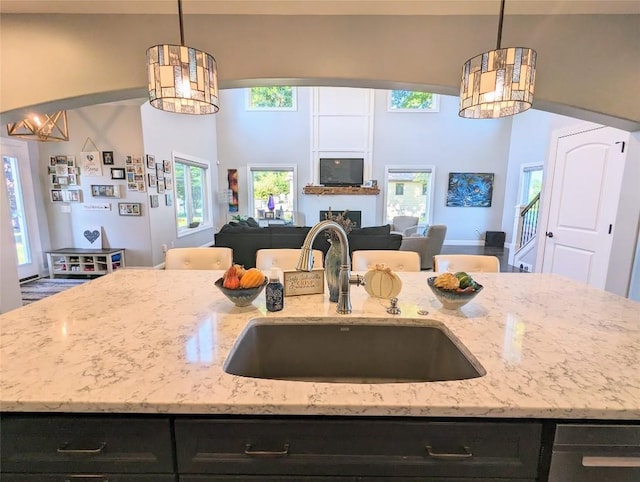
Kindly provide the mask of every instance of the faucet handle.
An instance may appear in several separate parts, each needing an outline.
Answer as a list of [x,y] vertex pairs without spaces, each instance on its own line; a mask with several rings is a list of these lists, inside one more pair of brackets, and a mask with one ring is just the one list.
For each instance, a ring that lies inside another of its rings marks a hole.
[[398,307],[397,305],[398,301],[398,298],[392,298],[389,300],[391,304],[387,309],[387,313],[397,315],[401,313],[401,311]]
[[352,274],[349,279],[349,284],[354,284],[357,286],[365,286],[365,283],[364,276],[357,274]]

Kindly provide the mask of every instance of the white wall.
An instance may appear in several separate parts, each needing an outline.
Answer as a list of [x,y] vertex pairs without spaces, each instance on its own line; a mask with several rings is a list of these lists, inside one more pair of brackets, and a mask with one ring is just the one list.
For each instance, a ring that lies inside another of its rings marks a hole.
[[[126,263],[130,266],[150,266],[152,261],[149,245],[150,234],[148,204],[148,193],[127,191],[125,180],[111,180],[110,167],[125,167],[125,155],[144,156],[140,110],[139,105],[99,105],[67,111],[70,140],[66,142],[39,144],[39,174],[41,190],[44,194],[52,248],[80,247],[76,244],[86,226],[103,226],[103,247],[125,248]],[[48,193],[51,188],[47,168],[49,156],[58,155],[74,155],[79,163],[81,150],[94,151],[93,142],[100,151],[114,151],[114,166],[102,166],[102,176],[90,177],[80,170],[79,180],[83,193],[83,202],[56,204],[50,202]],[[120,186],[121,199],[91,197],[91,184],[107,184]],[[136,202],[142,204],[142,217],[124,217],[118,215],[118,202]],[[85,206],[92,203],[111,205],[110,211],[86,211]],[[71,212],[63,212],[65,206],[69,206]]]
[[637,239],[640,223],[640,132],[630,134],[620,131],[620,139],[629,137],[625,147],[626,157],[623,177],[614,228],[609,267],[605,289],[623,296],[629,296],[631,283],[638,283],[638,262],[634,263],[634,257],[636,253]]
[[[366,15],[367,6],[380,2],[357,2],[360,15],[230,15],[184,14],[188,43],[213,54],[218,62],[221,87],[227,88],[267,79],[293,79],[297,83],[322,85],[395,88],[394,83],[434,89],[439,93],[454,94],[459,91],[461,65],[468,58],[495,45],[496,15]],[[103,96],[103,102],[143,95],[147,83],[144,52],[151,45],[176,42],[177,15],[155,14],[144,15],[3,14],[0,32],[2,84],[0,103],[4,111],[53,102],[63,109],[94,104],[97,96]],[[600,112],[618,118],[611,120],[627,124],[640,122],[640,98],[637,94],[638,64],[638,15],[546,15],[507,15],[503,44],[535,47],[538,54],[536,97],[538,108],[555,112],[583,109],[579,114],[585,116]],[[255,12],[264,2],[232,2],[242,4],[245,13]],[[404,1],[405,12],[412,11],[408,5],[425,3]],[[43,52],[34,62],[31,52]]]
[[[217,124],[218,154],[220,162],[219,189],[223,190],[227,189],[227,169],[238,169],[239,201],[239,214],[247,216],[248,201],[246,166],[266,164],[298,165],[297,178],[299,203],[296,218],[298,224],[310,224],[301,214],[305,212],[306,207],[302,187],[312,180],[310,157],[310,126],[311,88],[301,87],[297,89],[297,110],[280,112],[266,111],[247,111],[245,107],[245,89],[228,89],[220,92],[221,109],[217,115]],[[227,214],[227,218],[219,221],[221,226],[235,213]]]
[[[212,115],[199,116],[183,115],[165,112],[154,108],[146,101],[141,110],[145,152],[154,155],[156,162],[172,159],[172,154],[176,152],[210,162],[210,183],[212,190],[212,206],[214,210],[213,227],[219,224],[220,212],[216,194],[218,182],[216,116]],[[172,206],[166,206],[164,195],[159,194],[159,208],[148,208],[151,229],[149,243],[146,248],[151,252],[153,266],[164,262],[164,253],[161,245],[180,247],[208,245],[213,244],[214,228],[194,229],[191,234],[178,238],[175,212],[176,204],[174,192]],[[157,188],[149,188],[149,194],[157,194]],[[173,170],[171,176],[175,180]]]
[[[387,113],[387,91],[375,90],[372,166],[372,178],[377,180],[383,190],[384,165],[436,165],[434,184],[435,200],[433,223],[448,224],[447,241],[471,244],[480,243],[476,231],[497,230],[501,228],[511,120],[477,121],[462,119],[457,115],[458,98],[442,95],[439,113]],[[363,226],[379,225],[383,223],[384,211],[384,196],[319,196],[302,194],[302,187],[314,180],[311,157],[310,102],[310,88],[298,88],[298,109],[294,112],[258,112],[245,110],[245,89],[224,90],[221,94],[221,110],[218,116],[218,147],[221,164],[220,189],[226,189],[226,168],[237,168],[239,172],[239,214],[247,215],[246,171],[246,164],[298,164],[299,210],[306,218],[298,217],[298,224],[311,225],[318,221],[318,212],[331,206],[334,210],[347,209],[363,211]],[[445,204],[449,172],[495,172],[495,179],[492,208],[447,208]]]
[[[475,231],[499,230],[501,226],[511,122],[511,118],[483,121],[464,119],[458,116],[458,97],[441,96],[439,112],[431,113],[387,112],[387,91],[377,89],[375,107],[373,161],[375,179],[384,180],[384,165],[435,165],[433,215],[432,224],[447,224],[447,244],[455,243],[473,244],[479,242],[479,237]],[[446,207],[449,172],[490,172],[495,174],[492,202],[492,207],[486,208]],[[385,199],[381,195],[377,202],[380,215],[377,223],[382,223],[383,203]],[[384,189],[384,183],[378,184]]]

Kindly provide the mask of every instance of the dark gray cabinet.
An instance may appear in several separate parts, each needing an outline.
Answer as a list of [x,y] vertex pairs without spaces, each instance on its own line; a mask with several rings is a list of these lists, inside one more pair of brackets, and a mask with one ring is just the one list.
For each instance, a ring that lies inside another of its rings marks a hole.
[[561,424],[556,427],[556,433],[551,461],[549,478],[549,482],[597,482],[601,481],[618,482],[635,482],[640,481],[640,425],[636,424],[613,425],[577,424],[573,425]]
[[175,481],[170,418],[153,418],[114,416],[54,415],[28,415],[17,414],[3,416],[0,422],[1,461],[2,480],[65,481],[80,475],[84,476],[83,480],[136,481]]
[[182,480],[202,480],[205,475],[211,480],[237,480],[230,476],[314,476],[326,481],[338,477],[361,481],[406,480],[440,480],[445,477],[449,480],[480,480],[495,478],[503,480],[533,480],[537,477],[542,423],[432,421],[379,419],[294,419],[290,418],[246,419],[196,419],[176,419],[175,427],[177,466]]
[[65,482],[77,479],[100,482],[162,482],[243,481],[280,482],[304,480],[314,482],[408,482],[533,481],[538,478],[543,422],[533,422],[377,417],[280,417],[166,416],[3,414],[0,421],[1,465],[1,481]]

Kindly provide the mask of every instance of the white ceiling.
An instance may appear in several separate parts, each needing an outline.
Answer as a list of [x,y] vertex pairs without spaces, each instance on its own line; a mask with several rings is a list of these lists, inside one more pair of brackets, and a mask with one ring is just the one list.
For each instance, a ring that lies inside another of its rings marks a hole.
[[[497,0],[183,0],[183,14],[239,14],[300,15],[498,15],[501,1]],[[54,13],[77,14],[175,14],[177,10],[177,0],[0,0],[0,13]],[[505,14],[640,14],[640,0],[508,0],[505,5]]]

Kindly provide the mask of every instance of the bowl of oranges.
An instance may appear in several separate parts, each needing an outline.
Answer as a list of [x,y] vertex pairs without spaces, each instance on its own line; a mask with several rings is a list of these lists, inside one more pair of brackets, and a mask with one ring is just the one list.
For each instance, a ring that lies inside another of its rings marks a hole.
[[258,296],[261,293],[268,282],[268,278],[259,270],[255,268],[247,269],[240,265],[233,265],[226,270],[222,277],[215,281],[216,287],[231,301],[238,307],[242,307],[249,306]]

